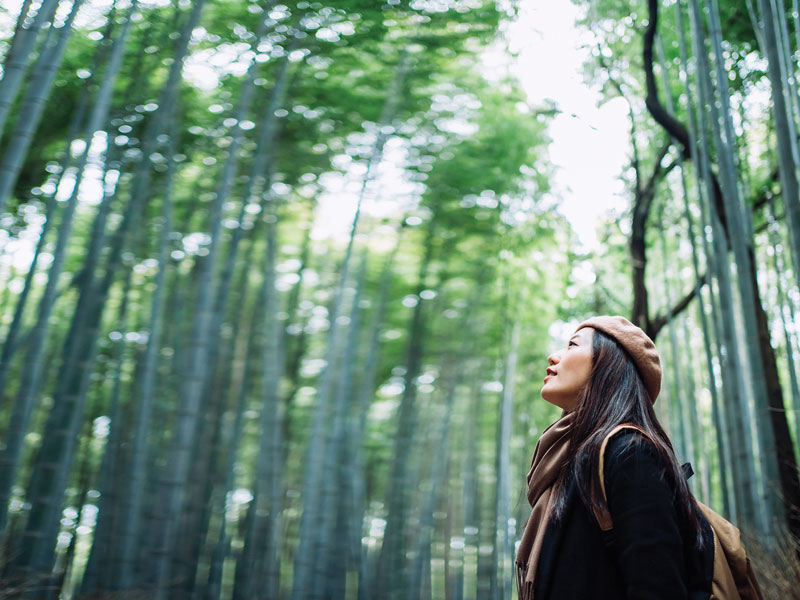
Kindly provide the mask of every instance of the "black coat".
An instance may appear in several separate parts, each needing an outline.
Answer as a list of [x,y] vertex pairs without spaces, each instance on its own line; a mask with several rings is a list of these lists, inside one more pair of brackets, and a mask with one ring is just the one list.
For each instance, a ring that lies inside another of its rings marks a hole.
[[594,516],[579,497],[574,481],[567,483],[567,504],[563,517],[548,524],[537,566],[534,587],[534,600],[604,600],[608,599],[643,600],[676,600],[709,598],[713,560],[713,538],[709,527],[704,520],[705,548],[697,549],[694,545],[695,535],[693,527],[680,518],[674,499],[674,486],[664,474],[664,466],[654,446],[629,430],[624,430],[609,441],[606,453],[604,475],[608,505],[614,525],[612,532],[603,533]]

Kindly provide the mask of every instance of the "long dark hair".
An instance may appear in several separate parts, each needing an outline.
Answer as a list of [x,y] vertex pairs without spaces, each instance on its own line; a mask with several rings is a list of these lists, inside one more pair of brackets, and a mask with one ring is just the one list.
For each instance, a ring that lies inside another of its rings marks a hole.
[[592,370],[590,378],[580,393],[575,410],[575,420],[572,426],[569,451],[564,466],[554,489],[553,518],[558,519],[565,513],[567,499],[567,480],[574,478],[579,497],[590,511],[606,509],[600,486],[598,466],[601,442],[615,426],[625,423],[635,424],[645,432],[649,440],[657,451],[666,477],[674,486],[677,512],[696,534],[696,546],[703,547],[703,537],[697,507],[675,455],[672,444],[657,418],[648,392],[635,365],[625,349],[613,338],[594,328],[592,347]]

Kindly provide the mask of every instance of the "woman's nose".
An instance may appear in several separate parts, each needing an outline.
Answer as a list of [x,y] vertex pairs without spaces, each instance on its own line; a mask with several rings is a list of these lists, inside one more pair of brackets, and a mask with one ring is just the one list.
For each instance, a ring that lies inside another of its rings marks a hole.
[[560,359],[559,353],[553,353],[548,356],[548,364],[551,366],[558,363]]

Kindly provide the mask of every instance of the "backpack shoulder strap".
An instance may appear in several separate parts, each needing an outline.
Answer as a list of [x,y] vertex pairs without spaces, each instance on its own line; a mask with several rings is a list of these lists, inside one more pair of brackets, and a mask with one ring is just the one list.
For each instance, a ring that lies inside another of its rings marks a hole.
[[607,501],[604,477],[604,473],[605,453],[609,442],[614,435],[624,429],[632,429],[637,431],[649,439],[645,431],[636,425],[629,423],[626,423],[615,426],[606,436],[601,443],[599,462],[599,477],[602,497],[604,505],[603,510],[594,510],[595,517],[602,531],[610,531],[613,527],[613,522],[607,506]]
[[[741,540],[740,530],[707,506],[695,499],[699,511],[706,520],[713,535],[713,574],[711,598],[740,598],[744,600],[763,600],[763,595]],[[605,451],[611,438],[623,429],[632,429],[637,431],[647,439],[650,439],[646,432],[634,424],[622,424],[613,428],[606,436],[601,444],[599,462],[599,477],[604,508],[593,512],[603,533],[613,530],[613,522],[608,510],[604,476]],[[687,470],[692,468],[683,464],[684,473],[688,475]]]

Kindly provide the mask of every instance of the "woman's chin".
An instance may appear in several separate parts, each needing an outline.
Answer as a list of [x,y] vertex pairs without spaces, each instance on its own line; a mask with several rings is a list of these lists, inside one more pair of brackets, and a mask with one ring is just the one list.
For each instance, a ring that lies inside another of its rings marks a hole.
[[546,386],[542,388],[540,393],[542,398],[546,401],[557,406],[558,406],[558,400],[557,395],[554,395],[551,390],[546,389]]
[[566,397],[562,394],[555,393],[551,390],[543,388],[540,393],[542,398],[549,403],[563,410],[571,410],[574,406],[574,401],[570,401],[571,397]]

